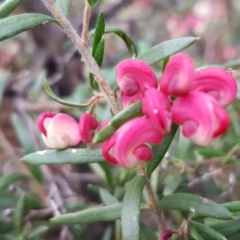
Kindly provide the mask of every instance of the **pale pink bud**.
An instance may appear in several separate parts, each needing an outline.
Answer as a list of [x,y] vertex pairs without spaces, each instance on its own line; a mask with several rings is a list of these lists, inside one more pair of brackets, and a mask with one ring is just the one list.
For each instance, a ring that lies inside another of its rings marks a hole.
[[168,229],[163,231],[162,231],[160,236],[159,239],[160,240],[168,240],[170,236],[171,237],[174,233],[177,233],[172,231]]
[[86,112],[82,114],[80,119],[79,126],[80,134],[81,138],[84,143],[89,143],[91,142],[94,135],[94,130],[96,130],[98,126],[98,122],[96,118],[92,115],[91,114]]
[[143,117],[141,118],[136,118],[129,121],[119,128],[119,129],[115,134],[115,139],[112,140],[112,152],[119,165],[125,168],[131,168],[135,167],[140,164],[148,161],[152,159],[153,154],[151,149],[148,145],[148,143],[153,144],[158,144],[163,140],[163,135],[154,129],[149,119]]
[[165,133],[170,131],[171,127],[171,115],[170,111],[171,103],[169,99],[163,94],[156,89],[154,88],[149,88],[149,89],[145,91],[143,100],[142,105],[142,109],[145,116],[150,119],[151,123],[156,130],[162,132],[160,133]]
[[116,79],[119,87],[121,91],[121,97],[122,107],[126,107],[130,104],[142,98],[145,91],[147,89],[150,87],[157,88],[157,84],[158,85],[156,76],[152,68],[146,63],[140,60],[136,59],[127,59],[118,64],[117,68],[116,69]]
[[190,90],[195,91],[200,91],[208,94],[215,98],[221,106],[225,107],[232,103],[236,97],[237,91],[237,86],[235,78],[234,78],[230,72],[224,69],[216,67],[208,67],[200,70],[195,71],[195,78],[193,82],[192,89]]
[[229,118],[224,108],[219,105],[215,99],[201,92],[192,92],[182,97],[178,97],[173,103],[171,108],[172,116],[172,120],[177,124],[182,125],[182,132],[184,136],[190,139],[197,144],[204,146],[208,145],[219,136],[227,131],[230,123]]
[[169,61],[162,75],[160,82],[160,88],[162,92],[166,95],[170,95],[179,96],[187,94],[191,89],[194,77],[194,64],[191,57],[188,55],[183,53],[179,53],[179,54],[174,55]]
[[80,136],[78,124],[76,120],[70,116],[66,114],[61,113],[55,114],[57,113],[43,113],[38,116],[37,121],[38,126],[41,132],[42,132],[42,136],[45,143],[49,148],[62,149],[72,146],[75,146],[79,144],[81,140],[81,136]]

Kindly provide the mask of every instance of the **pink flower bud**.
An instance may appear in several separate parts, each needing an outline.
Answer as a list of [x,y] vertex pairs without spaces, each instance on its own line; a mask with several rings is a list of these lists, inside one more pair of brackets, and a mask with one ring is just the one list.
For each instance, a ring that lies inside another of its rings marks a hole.
[[155,74],[152,68],[146,63],[140,60],[136,59],[127,59],[118,64],[116,71],[116,76],[118,85],[121,91],[121,100],[123,107],[127,107],[130,104],[142,98],[145,90],[149,88],[150,87],[157,88],[157,79]]
[[221,106],[225,107],[232,103],[234,100],[236,96],[237,92],[237,86],[235,78],[234,78],[230,72],[224,69],[216,67],[208,67],[203,69],[195,71],[195,78],[192,87],[191,91],[200,91],[208,94],[215,98]]
[[145,116],[150,119],[151,122],[153,126],[156,130],[161,132],[163,134],[170,131],[171,127],[171,115],[170,111],[171,103],[169,99],[163,94],[156,89],[154,88],[150,88],[145,91],[142,105],[142,109]]
[[125,168],[131,168],[135,167],[141,163],[149,161],[153,156],[151,148],[148,145],[148,143],[154,144],[158,144],[163,140],[163,135],[157,131],[152,127],[151,123],[149,119],[142,117],[144,118],[136,118],[129,121],[119,128],[115,134],[103,145],[103,155],[107,161],[112,162],[117,162],[121,166]]
[[94,135],[94,130],[96,130],[98,126],[98,122],[96,118],[92,115],[91,114],[86,112],[82,114],[80,119],[79,126],[80,134],[83,142],[85,143],[89,143],[91,142]]
[[190,139],[197,144],[204,146],[209,145],[217,137],[226,132],[229,126],[229,119],[225,109],[218,104],[215,99],[201,92],[192,92],[187,95],[182,97],[178,97],[173,103],[173,106],[171,107],[172,117],[173,122],[177,124],[182,125],[182,132],[184,136]]
[[79,144],[81,140],[81,137],[78,129],[79,129],[77,121],[70,116],[66,114],[58,113],[59,114],[53,113],[43,113],[38,116],[37,121],[38,126],[41,132],[42,132],[42,136],[45,143],[49,148],[62,149],[66,148],[70,146],[75,146]]
[[160,88],[162,92],[166,95],[182,96],[183,95],[187,94],[191,89],[194,77],[194,64],[191,57],[186,54],[182,53],[180,53],[175,55],[169,60],[160,81]]
[[174,233],[177,233],[172,231],[168,229],[163,231],[162,231],[160,236],[159,239],[160,240],[168,240],[170,236],[171,237]]

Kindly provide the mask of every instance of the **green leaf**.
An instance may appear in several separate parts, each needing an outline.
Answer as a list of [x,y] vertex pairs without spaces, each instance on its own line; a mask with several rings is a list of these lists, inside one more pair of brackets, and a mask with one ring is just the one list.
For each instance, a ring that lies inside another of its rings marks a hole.
[[[111,27],[105,27],[104,35],[105,34],[113,33],[115,34],[121,38],[123,40],[127,47],[130,55],[131,57],[133,56],[137,56],[137,50],[135,45],[133,41],[126,32],[125,33],[122,29]],[[95,29],[89,33],[89,38],[90,38],[95,35]]]
[[227,210],[226,208],[221,205],[216,203],[211,200],[192,194],[182,193],[177,193],[175,194],[171,194],[163,198],[159,203],[159,205],[160,209],[167,210],[176,210],[195,213],[201,215],[201,216],[210,217],[221,219],[233,219],[233,217],[232,213]]
[[27,234],[26,238],[28,239],[26,240],[33,240],[37,239],[43,235],[48,231],[49,227],[45,226],[37,226],[39,227],[35,227],[31,232]]
[[0,205],[0,211],[3,211],[4,209],[11,208],[15,207],[15,206],[17,202],[16,198],[10,193],[6,191],[1,190],[0,193],[1,198]]
[[157,240],[158,238],[154,232],[147,227],[144,223],[140,222],[140,240]]
[[88,3],[92,8],[98,0],[88,0]]
[[4,189],[8,188],[10,185],[20,180],[26,179],[26,176],[20,173],[14,173],[7,175],[0,178],[0,188],[1,190]]
[[142,192],[145,184],[146,182],[146,177],[142,176],[136,176],[135,178],[131,180],[127,186],[126,192],[124,196],[123,203],[123,205],[121,217],[122,233],[123,237],[124,240],[139,240],[140,234],[139,222],[140,206],[140,201],[142,196]]
[[221,204],[223,206],[231,212],[233,212],[240,211],[240,201],[232,201],[234,202],[230,202]]
[[165,135],[165,136],[162,143],[159,145],[153,145],[152,149],[154,154],[152,160],[147,163],[147,170],[148,174],[151,174],[158,166],[161,162],[169,148],[170,145],[173,139],[178,128],[178,125],[173,124],[172,127],[171,132]]
[[51,98],[55,101],[61,104],[72,107],[77,107],[82,108],[82,107],[86,108],[84,107],[89,107],[91,105],[91,101],[90,103],[83,104],[77,103],[66,101],[64,100],[59,98],[52,90],[49,85],[47,81],[44,82],[44,87],[46,92],[50,98]]
[[110,125],[107,125],[107,126],[103,128],[98,132],[94,135],[94,137],[92,141],[92,143],[100,143],[110,138],[117,130],[118,129]]
[[0,19],[3,18],[7,17],[8,16],[19,6],[23,3],[23,0],[5,0],[0,6]]
[[21,194],[20,198],[18,200],[14,216],[14,224],[16,229],[19,230],[20,230],[20,229],[22,222],[23,213],[24,207],[24,194]]
[[41,70],[37,75],[33,85],[31,88],[30,93],[31,99],[35,101],[37,100],[40,94],[44,84],[46,76],[46,72],[45,70]]
[[64,15],[67,16],[69,9],[70,0],[56,0],[56,3],[59,7]]
[[90,223],[97,222],[112,221],[120,218],[121,214],[122,207],[122,203],[117,203],[119,204],[114,204],[112,205],[94,208],[92,208],[77,212],[73,213],[70,213],[58,216],[51,219],[51,221],[55,223],[71,225],[71,224],[75,224]]
[[200,234],[200,235],[204,237],[204,239],[213,240],[227,240],[225,236],[218,232],[214,230],[208,226],[205,225],[197,222],[192,221],[191,223],[191,227],[192,225]]
[[7,83],[9,79],[10,74],[9,73],[5,73],[5,74],[0,75],[0,105],[1,107],[1,103],[3,98],[4,91]]
[[54,19],[48,16],[43,14],[33,13],[27,13],[25,14],[15,15],[2,19],[0,19],[0,30],[1,28],[0,35],[0,41],[10,38],[16,35],[33,28],[39,25],[44,24],[48,22],[53,22],[57,23],[58,22]]
[[167,57],[168,57],[183,50],[188,47],[195,43],[198,39],[199,38],[193,37],[184,37],[182,38],[178,38],[166,41],[154,46],[155,47],[150,48],[149,50],[138,55],[137,58],[142,60],[146,62],[151,65],[160,61]]
[[99,44],[101,40],[105,30],[105,18],[103,12],[100,12],[100,13],[97,20],[95,31],[94,40],[93,38],[92,54],[94,56],[98,47]]
[[78,164],[91,163],[102,162],[106,161],[102,158],[101,150],[90,150],[83,148],[73,149],[75,148],[68,148],[70,149],[60,150],[46,150],[40,151],[26,155],[21,159],[25,162],[35,164],[54,164],[58,165],[65,164]]

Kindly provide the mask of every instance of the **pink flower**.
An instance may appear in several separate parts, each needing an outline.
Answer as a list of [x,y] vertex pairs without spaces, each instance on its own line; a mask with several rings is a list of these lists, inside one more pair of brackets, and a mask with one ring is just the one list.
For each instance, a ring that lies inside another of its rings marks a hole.
[[171,103],[169,99],[163,94],[156,89],[154,88],[150,88],[145,91],[143,100],[142,105],[142,109],[144,114],[151,122],[151,123],[156,130],[163,134],[170,131],[171,127],[171,115],[170,111]]
[[168,95],[180,96],[188,93],[191,89],[194,77],[194,64],[191,57],[186,54],[182,53],[180,53],[175,55],[169,60],[160,81],[160,88],[163,94]]
[[125,168],[132,168],[142,163],[149,161],[153,157],[152,151],[148,144],[148,143],[153,144],[158,144],[162,141],[163,135],[161,134],[153,128],[150,121],[146,118],[142,117],[143,118],[136,118],[129,121],[119,128],[115,134],[108,140],[102,145],[102,152],[107,161],[114,163],[118,163],[121,166]]
[[230,72],[224,69],[216,67],[208,67],[200,70],[195,71],[195,78],[192,87],[191,91],[200,91],[210,95],[216,99],[221,106],[225,107],[232,103],[236,97],[237,91],[237,86],[235,78],[234,78]]
[[79,126],[80,134],[83,142],[85,143],[89,143],[91,142],[94,135],[94,130],[96,130],[98,126],[98,122],[96,118],[92,115],[91,114],[86,112],[82,114],[80,119]]
[[157,84],[158,85],[156,76],[152,68],[146,63],[140,60],[136,59],[127,59],[118,64],[116,71],[116,79],[119,87],[121,91],[121,100],[123,107],[127,107],[130,104],[142,98],[145,91],[147,89],[150,87],[157,88]]
[[176,234],[176,232],[174,232],[168,229],[167,229],[163,231],[162,231],[160,236],[159,239],[160,240],[168,240],[169,238],[170,237],[174,234]]
[[184,136],[190,139],[197,144],[204,146],[208,145],[217,137],[226,132],[230,124],[228,116],[224,108],[219,105],[215,99],[201,92],[192,92],[187,95],[182,97],[178,97],[173,103],[173,106],[171,107],[172,117],[173,122],[177,124],[182,125],[182,132]]
[[66,114],[60,113],[43,113],[38,116],[37,121],[38,126],[41,132],[42,132],[42,136],[45,143],[49,148],[62,149],[72,146],[75,146],[79,144],[81,140],[81,137],[79,131],[79,127],[77,121],[70,116]]

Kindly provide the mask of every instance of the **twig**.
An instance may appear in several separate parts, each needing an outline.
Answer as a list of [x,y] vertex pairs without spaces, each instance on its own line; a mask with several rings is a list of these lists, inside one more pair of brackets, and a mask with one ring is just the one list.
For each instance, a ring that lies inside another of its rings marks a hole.
[[164,218],[163,211],[160,209],[159,209],[157,200],[152,188],[152,187],[146,172],[142,164],[137,167],[138,173],[140,175],[146,176],[147,179],[146,184],[145,186],[149,197],[149,199],[151,203],[151,208],[153,212],[156,216],[158,223],[159,227],[161,230],[162,231],[166,230],[167,228]]
[[82,40],[84,44],[87,44],[88,40],[88,32],[90,19],[91,13],[91,7],[88,2],[89,1],[85,0],[85,5],[83,18],[82,35]]
[[86,45],[77,33],[68,20],[64,15],[59,9],[55,3],[54,0],[42,0],[45,5],[56,19],[58,20],[59,24],[59,25],[66,34],[71,40],[74,44],[75,46],[82,55],[92,74],[93,74],[101,89],[109,103],[113,113],[115,114],[121,110],[120,105],[116,98],[115,94],[113,92],[107,84],[104,78],[98,65],[95,60],[91,55],[90,51]]

